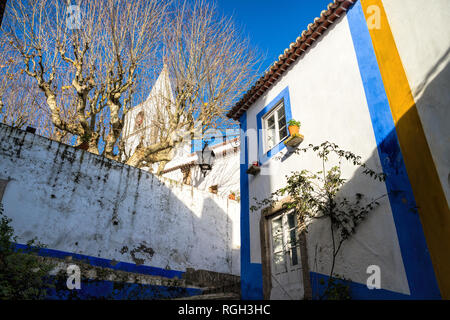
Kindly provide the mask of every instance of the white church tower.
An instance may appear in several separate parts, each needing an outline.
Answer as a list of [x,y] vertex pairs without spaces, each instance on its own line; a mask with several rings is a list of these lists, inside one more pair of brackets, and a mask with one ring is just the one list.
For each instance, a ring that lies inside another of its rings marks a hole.
[[[202,173],[198,165],[202,161],[198,150],[192,150],[192,141],[186,140],[174,150],[174,158],[164,167],[163,176],[186,184],[224,196],[232,194],[239,198],[240,181],[239,168],[240,170],[239,137],[232,138],[208,147],[204,152],[213,152],[215,161],[208,173]],[[167,107],[173,107],[174,98],[169,76],[168,68],[165,64],[147,99],[142,103],[129,110],[124,120],[123,140],[125,144],[125,152],[128,158],[134,153],[138,145],[142,142],[144,146],[148,146],[158,141],[160,132],[167,133],[168,121]],[[151,170],[156,170],[158,164],[154,164]],[[150,168],[141,168],[145,170]]]
[[174,99],[167,66],[164,64],[163,68],[150,93],[145,101],[129,110],[124,119],[123,140],[125,144],[125,152],[128,157],[133,154],[137,146],[142,141],[143,145],[147,146],[157,142],[160,129],[164,132],[164,128],[167,128],[168,117],[166,109],[167,106],[172,107]]

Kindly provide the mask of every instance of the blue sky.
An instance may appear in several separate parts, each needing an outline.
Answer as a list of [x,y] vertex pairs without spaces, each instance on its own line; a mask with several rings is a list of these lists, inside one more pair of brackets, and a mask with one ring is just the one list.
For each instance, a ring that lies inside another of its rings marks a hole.
[[260,70],[263,71],[271,65],[278,57],[301,33],[306,28],[308,24],[313,22],[314,18],[319,16],[322,10],[325,10],[327,6],[333,0],[216,0],[219,10],[228,16],[232,15],[237,25],[243,27],[244,34],[248,35],[253,45],[259,48],[259,51],[264,54],[264,59]]

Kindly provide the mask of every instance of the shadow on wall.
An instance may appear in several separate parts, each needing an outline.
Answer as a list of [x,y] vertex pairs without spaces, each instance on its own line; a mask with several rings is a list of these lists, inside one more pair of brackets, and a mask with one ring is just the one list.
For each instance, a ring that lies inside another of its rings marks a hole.
[[[228,269],[227,273],[236,274],[240,274],[240,250],[238,249],[240,246],[240,239],[239,228],[233,227],[233,220],[239,222],[239,210],[233,211],[232,210],[233,216],[227,215],[212,197],[217,197],[213,196],[205,199],[202,211],[202,218],[201,218],[207,229],[203,233],[203,237],[202,241],[206,246],[199,249],[209,251],[211,255],[215,250],[217,257],[217,261],[214,269],[220,269],[224,264]],[[229,239],[223,243],[226,247],[226,257],[222,256],[223,249],[210,244],[209,241],[214,238],[225,239]],[[228,199],[228,205],[232,205],[239,209],[239,203]],[[226,220],[218,220],[217,215],[226,216]]]
[[[397,122],[396,129],[383,136],[381,132],[375,133],[378,143],[378,149],[373,152],[368,164],[380,161],[387,178],[385,185],[389,196],[388,207],[384,205],[372,212],[370,217],[362,224],[352,240],[345,244],[338,260],[336,273],[345,274],[350,264],[361,265],[361,269],[351,275],[358,283],[351,283],[352,297],[358,299],[437,299],[448,296],[450,291],[450,279],[447,271],[450,267],[450,258],[448,254],[450,247],[450,213],[448,207],[450,191],[450,144],[448,139],[450,132],[448,124],[450,120],[450,93],[447,86],[450,80],[449,50],[436,64],[419,88],[420,94],[415,106],[408,106],[407,111]],[[381,285],[388,290],[368,290],[364,281],[369,276],[364,268],[370,264],[380,265],[381,269]],[[325,271],[313,265],[311,276],[313,290],[317,293],[324,292],[319,283],[320,278],[326,280]],[[358,190],[364,190],[364,182],[354,177],[343,186],[342,193],[354,193]],[[389,214],[390,208],[395,225],[395,231],[387,224],[372,223],[377,216]],[[379,127],[388,126],[391,119],[383,119],[374,130],[383,131]],[[310,262],[318,255],[309,247]],[[373,248],[384,248],[385,252],[378,252]],[[401,252],[401,260],[394,259]],[[422,126],[426,136],[422,136]],[[319,230],[327,230],[323,225]],[[351,258],[345,262],[343,258]],[[394,231],[395,237],[390,236]]]
[[[449,124],[450,120],[450,90],[447,89],[450,82],[450,47],[444,56],[438,61],[436,65],[426,78],[417,91],[419,97],[416,104],[423,128],[426,134],[427,141],[432,153],[446,198],[449,205],[450,199],[450,128]],[[405,121],[400,121],[399,126],[406,125]],[[439,73],[434,74],[438,69],[442,69]],[[430,75],[433,74],[434,78]]]
[[[160,181],[150,173],[62,144],[4,125],[0,125],[0,179],[9,180],[2,199],[6,215],[11,218],[19,243],[24,243],[35,237],[50,249],[45,252],[60,258],[84,257],[90,263],[107,268],[179,279],[187,268],[201,269],[223,273],[240,272],[233,264],[233,226],[227,212],[228,199],[223,199],[180,185],[171,186]],[[96,293],[100,296],[112,294],[100,289]],[[150,288],[145,288],[145,298],[149,297]],[[116,296],[123,298],[123,291]],[[113,288],[105,283],[104,288]]]
[[[360,269],[352,273],[352,280],[360,283],[351,283],[352,297],[356,299],[438,299],[449,291],[449,276],[444,272],[450,265],[448,254],[450,247],[450,215],[445,194],[450,192],[447,179],[450,157],[448,138],[450,134],[448,123],[450,119],[450,94],[446,88],[450,78],[450,68],[448,64],[424,89],[416,104],[420,115],[420,120],[413,106],[399,119],[395,130],[390,131],[383,139],[367,162],[369,166],[382,167],[387,177],[385,184],[390,203],[385,199],[382,206],[372,212],[367,220],[363,222],[354,237],[345,243],[337,261],[336,274],[344,274],[350,270],[352,265],[359,265]],[[321,265],[324,259],[330,261],[330,249],[319,245],[317,250],[316,245],[310,242],[309,250],[312,286],[316,296],[324,292],[319,283],[320,279],[327,280],[327,262]],[[382,290],[368,290],[364,282],[370,276],[365,272],[368,265],[377,265],[381,267]],[[352,194],[367,189],[367,183],[357,174],[348,181],[342,189],[342,194]],[[319,224],[311,229],[323,235],[329,227]],[[422,124],[427,134],[426,140],[420,138]],[[391,208],[395,229],[388,222]],[[383,191],[378,189],[376,195],[371,192],[365,195],[376,197]],[[434,158],[426,157],[428,145]],[[326,254],[321,257],[316,253],[321,250]],[[385,217],[381,220],[376,219],[381,216]],[[401,258],[397,259],[400,252]]]
[[[450,119],[450,93],[445,89],[450,79],[450,69],[448,65],[424,88],[422,95],[416,104],[419,109],[420,121],[428,134],[426,138],[433,155],[430,162],[422,161],[425,146],[418,141],[417,112],[411,107],[398,122],[396,129],[382,133],[383,128],[389,127],[392,117],[381,121],[379,129],[374,127],[377,144],[377,148],[366,161],[368,166],[387,175],[385,183],[376,182],[362,174],[361,168],[345,183],[340,194],[350,196],[361,193],[369,200],[386,194],[378,208],[371,212],[367,219],[361,223],[353,237],[345,242],[337,258],[335,273],[350,278],[350,290],[352,299],[439,299],[448,289],[448,277],[443,271],[450,265],[448,256],[450,241],[450,216],[445,196],[441,189],[449,188],[445,178],[448,172],[439,171],[440,179],[434,171],[434,163],[440,164],[441,168],[448,171],[449,145],[446,139],[450,134],[448,123]],[[331,266],[332,244],[328,222],[315,221],[310,226],[307,238],[310,274],[313,297],[321,296],[325,288],[320,284],[321,280],[327,281]],[[382,290],[369,290],[366,285],[369,275],[366,268],[372,265],[380,266]],[[254,187],[257,194],[270,194],[270,176],[266,176]],[[302,166],[301,157],[298,166],[291,170],[311,169]],[[358,150],[349,150],[358,154]]]

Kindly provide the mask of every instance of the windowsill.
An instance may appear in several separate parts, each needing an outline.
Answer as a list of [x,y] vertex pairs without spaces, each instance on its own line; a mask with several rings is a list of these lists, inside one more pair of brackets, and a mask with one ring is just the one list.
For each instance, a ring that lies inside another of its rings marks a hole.
[[264,153],[264,156],[269,156],[269,158],[272,154],[270,153],[274,152],[275,149],[277,152],[281,150],[280,147],[280,146],[283,147],[284,143],[289,137],[290,136],[286,136],[286,137],[282,139],[273,147],[269,149],[269,150]]
[[303,142],[304,138],[305,137],[301,134],[299,133],[295,133],[292,135],[288,136],[286,140],[284,142],[285,145],[292,148],[295,148]]

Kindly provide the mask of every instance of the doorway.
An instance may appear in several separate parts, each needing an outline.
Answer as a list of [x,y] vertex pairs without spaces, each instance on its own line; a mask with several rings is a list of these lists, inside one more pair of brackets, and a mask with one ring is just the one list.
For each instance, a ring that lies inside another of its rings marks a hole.
[[270,263],[270,280],[271,284],[270,297],[271,300],[283,299],[284,300],[298,300],[303,299],[304,292],[303,285],[302,269],[298,231],[297,224],[297,213],[293,210],[285,211],[270,217],[267,220],[268,225],[267,232],[268,244],[267,249],[269,252],[267,263]]

